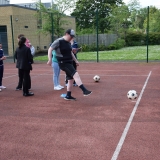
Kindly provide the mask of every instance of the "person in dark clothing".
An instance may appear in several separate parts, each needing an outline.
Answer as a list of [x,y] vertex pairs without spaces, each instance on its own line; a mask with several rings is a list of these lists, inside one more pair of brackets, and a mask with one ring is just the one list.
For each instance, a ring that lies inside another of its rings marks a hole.
[[82,83],[82,82],[78,73],[75,69],[73,65],[73,60],[75,61],[78,66],[79,64],[79,63],[75,57],[72,51],[72,48],[70,43],[71,39],[75,36],[75,34],[74,30],[70,29],[68,29],[65,33],[65,35],[61,38],[59,38],[53,42],[48,50],[48,60],[47,64],[50,65],[52,64],[52,50],[55,50],[56,52],[56,56],[60,69],[64,71],[66,73],[67,81],[68,79],[67,92],[66,97],[63,98],[66,100],[75,100],[77,99],[71,96],[71,92],[73,85],[73,78],[76,82],[76,83],[83,92],[83,95],[86,96],[90,95],[93,92],[88,90],[87,90]]
[[[22,74],[21,70],[18,70],[19,81],[17,87],[16,86],[16,91],[21,90],[22,90],[23,78],[23,72]],[[19,41],[21,37],[25,37],[23,34],[19,34],[17,38],[18,42]],[[27,89],[31,89],[31,79],[29,74],[29,83],[28,87],[30,87]],[[28,45],[29,41],[27,38],[25,44],[29,49],[29,45]],[[28,43],[26,43],[27,41]]]
[[31,65],[33,62],[33,57],[32,57],[30,48],[26,47],[25,42],[26,42],[26,38],[25,37],[21,37],[19,40],[18,45],[20,46],[16,49],[15,56],[16,60],[17,58],[16,68],[20,69],[19,70],[19,73],[22,75],[23,79],[23,96],[32,96],[35,94],[31,92],[29,92],[29,85],[30,81],[29,83],[30,70],[32,70],[32,65]]
[[[74,38],[72,40],[71,38],[70,44],[71,42],[72,51],[76,59],[77,59],[77,54],[78,52],[81,48],[78,47],[78,43],[76,42]],[[73,61],[73,65],[76,71],[77,71],[77,66],[75,62],[76,61]],[[77,86],[76,82],[75,81],[74,79],[73,86]],[[66,80],[65,78],[66,85],[67,87],[68,82],[67,78]]]
[[6,56],[4,56],[4,53],[2,48],[2,44],[0,42],[0,91],[2,91],[2,89],[6,89],[6,87],[2,85],[2,81],[4,69],[3,60],[6,60]]

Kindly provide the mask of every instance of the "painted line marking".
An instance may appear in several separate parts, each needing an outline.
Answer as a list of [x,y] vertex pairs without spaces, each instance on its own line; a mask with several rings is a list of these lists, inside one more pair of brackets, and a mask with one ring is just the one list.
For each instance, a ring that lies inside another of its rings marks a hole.
[[[137,77],[141,76],[145,76],[145,77],[149,75],[100,75],[100,77],[103,76],[135,76],[133,77],[139,76]],[[37,76],[42,76],[49,75],[53,76],[53,74],[47,74],[43,73],[45,74],[37,74]],[[81,74],[80,72],[80,76],[83,75],[89,75],[94,76],[96,74]],[[59,75],[66,75],[62,73],[62,74]],[[35,73],[34,75],[36,75]],[[32,74],[31,75],[32,77]]]
[[152,72],[150,71],[143,87],[135,105],[128,121],[124,130],[117,146],[111,159],[112,160],[117,160],[119,154],[125,139],[128,132],[133,119],[139,104],[144,91],[149,79]]
[[17,74],[15,75],[9,76],[2,78],[5,79],[12,77],[19,75]]

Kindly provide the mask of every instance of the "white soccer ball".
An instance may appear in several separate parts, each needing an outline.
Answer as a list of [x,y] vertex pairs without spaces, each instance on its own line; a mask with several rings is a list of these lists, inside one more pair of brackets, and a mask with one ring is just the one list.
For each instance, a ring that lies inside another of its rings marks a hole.
[[96,75],[93,77],[93,79],[95,82],[99,82],[100,80],[100,76]]
[[138,96],[136,91],[135,90],[131,90],[129,91],[128,91],[127,95],[128,99],[133,100],[135,100]]

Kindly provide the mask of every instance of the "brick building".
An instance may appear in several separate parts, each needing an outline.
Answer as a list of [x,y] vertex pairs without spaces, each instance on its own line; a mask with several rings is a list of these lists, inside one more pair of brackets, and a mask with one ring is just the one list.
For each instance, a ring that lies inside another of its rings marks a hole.
[[[32,8],[23,7],[18,5],[10,4],[6,4],[4,5],[0,5],[0,41],[3,45],[3,50],[4,48],[5,55],[13,56],[15,50],[17,46],[17,37],[18,35],[23,33],[30,41],[37,51],[40,51],[47,50],[49,45],[50,44],[52,40],[51,35],[47,35],[40,33],[38,33],[38,21],[35,15],[37,12],[37,10]],[[68,28],[73,28],[75,31],[75,19],[74,17],[66,16],[65,18],[69,23],[63,26],[65,27],[62,27],[66,30]]]

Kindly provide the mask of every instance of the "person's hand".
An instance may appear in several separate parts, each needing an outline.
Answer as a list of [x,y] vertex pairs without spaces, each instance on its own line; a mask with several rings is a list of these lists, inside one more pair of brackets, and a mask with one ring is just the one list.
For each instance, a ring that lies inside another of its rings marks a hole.
[[51,60],[48,60],[47,64],[51,66],[52,62]]
[[79,62],[77,61],[75,62],[77,66],[79,66]]
[[77,49],[80,50],[83,48],[81,47],[79,48]]
[[2,60],[6,60],[6,56],[4,56],[0,59]]
[[77,48],[72,48],[72,51],[74,54],[77,53]]

